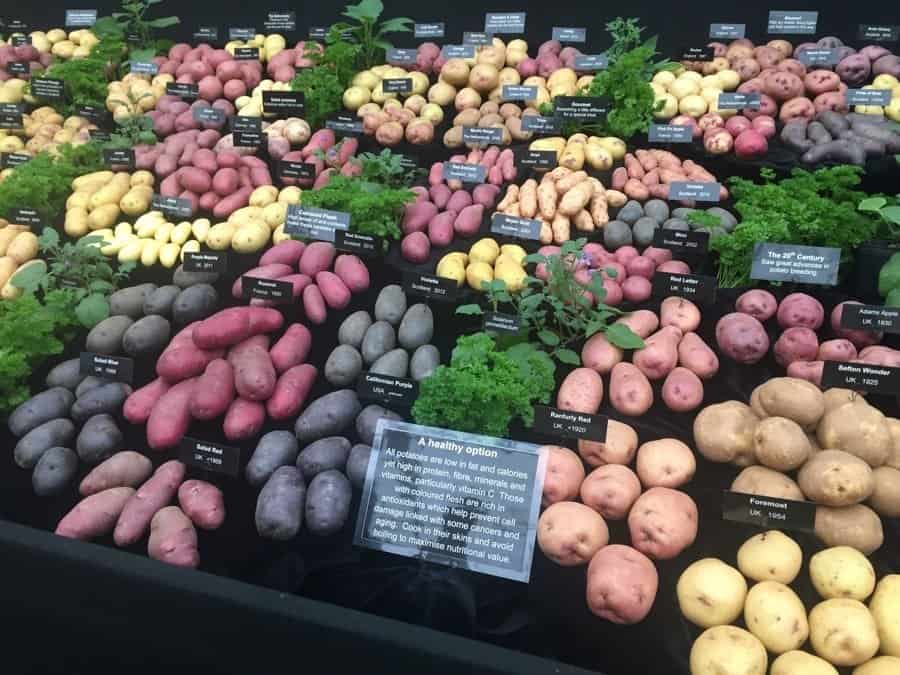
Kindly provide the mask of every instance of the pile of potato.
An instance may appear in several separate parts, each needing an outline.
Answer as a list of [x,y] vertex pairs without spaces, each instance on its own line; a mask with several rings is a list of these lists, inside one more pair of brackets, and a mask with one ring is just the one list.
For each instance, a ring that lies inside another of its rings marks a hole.
[[[679,605],[684,617],[705,630],[694,642],[690,656],[691,675],[710,675],[714,673],[767,673],[769,652],[775,656],[769,675],[837,675],[836,667],[855,667],[854,675],[888,675],[900,671],[900,633],[895,619],[900,601],[900,575],[887,575],[878,582],[874,568],[864,555],[846,546],[826,548],[809,559],[809,579],[822,600],[809,612],[791,586],[803,566],[802,550],[794,540],[778,531],[769,531],[749,538],[737,552],[737,569],[718,558],[704,558],[693,563],[681,575],[676,586]],[[743,614],[746,630],[732,625]],[[801,649],[808,640],[816,656]],[[749,589],[745,576],[755,583]],[[862,603],[871,597],[868,608]]]
[[28,84],[26,80],[11,77],[0,82],[0,103],[22,103],[25,99],[25,91]]
[[[654,148],[649,150],[636,150],[634,154],[628,153],[624,155],[625,166],[614,169],[612,177],[612,188],[625,194],[629,198],[642,202],[652,197],[664,200],[669,199],[669,184],[673,182],[717,182],[717,177],[700,165],[690,160],[682,160],[671,152]],[[729,193],[726,187],[720,184],[719,200],[728,199]],[[694,203],[685,203],[684,206],[694,206]]]
[[154,191],[155,178],[151,172],[141,170],[133,172],[115,172],[107,170],[87,174],[74,178],[71,186],[73,191],[67,200],[64,228],[65,233],[74,238],[83,236],[93,231],[110,230],[123,217],[133,217],[144,213],[149,209]]
[[402,105],[397,99],[388,99],[381,105],[372,101],[363,105],[356,111],[358,117],[362,118],[363,131],[366,135],[373,136],[380,145],[390,147],[397,146],[403,139],[414,145],[426,145],[432,142],[434,135],[434,126],[443,120],[443,110],[435,104],[426,102],[420,95],[408,98]]
[[481,147],[485,144],[463,143],[463,137],[464,127],[502,128],[502,145],[508,145],[514,141],[526,141],[532,138],[533,132],[522,131],[521,117],[526,114],[538,114],[537,110],[529,109],[524,110],[514,103],[500,103],[496,101],[487,101],[478,108],[466,108],[460,111],[453,120],[453,126],[444,133],[443,142],[446,147],[454,149],[464,145],[470,149]]
[[506,244],[500,245],[492,238],[484,238],[473,244],[468,253],[460,252],[451,252],[442,257],[436,266],[436,275],[440,277],[454,279],[459,287],[466,284],[475,291],[483,292],[482,284],[496,279],[504,282],[506,290],[510,292],[518,292],[523,288],[527,274],[525,270],[523,261],[527,254],[523,248],[516,244]]
[[166,93],[166,84],[175,81],[174,76],[170,74],[160,74],[153,76],[136,73],[128,73],[120,80],[112,80],[107,87],[107,96],[105,102],[107,110],[112,113],[115,121],[122,121],[152,110],[156,107],[157,103]]
[[563,167],[576,171],[585,168],[585,163],[590,168],[601,171],[610,169],[615,161],[624,159],[626,152],[626,145],[622,139],[615,137],[606,137],[588,136],[582,133],[577,133],[567,138],[559,137],[550,137],[538,139],[530,144],[529,149],[537,151],[556,151],[558,164]]
[[[72,58],[83,58],[89,55],[90,51],[99,41],[90,29],[85,28],[73,30],[67,34],[65,30],[58,28],[45,31],[33,31],[28,34],[31,46],[35,48],[39,54],[47,54],[65,60]],[[8,37],[11,45],[11,38],[22,33],[14,33]],[[0,40],[0,45],[8,43]]]
[[802,501],[807,499],[817,504],[815,526],[816,535],[828,546],[850,546],[868,555],[880,548],[884,538],[880,516],[900,517],[900,421],[885,416],[857,393],[843,389],[830,389],[823,393],[817,386],[801,379],[787,377],[771,379],[753,391],[749,405],[734,400],[705,407],[693,422],[696,450],[712,462],[731,462],[742,469],[730,488],[738,492]]
[[33,264],[45,266],[44,261],[36,260],[39,250],[38,237],[26,226],[8,222],[0,217],[0,299],[14,299],[22,294],[22,290],[10,283],[17,272]]
[[717,112],[726,117],[737,113],[737,110],[718,110],[718,97],[720,93],[736,90],[741,82],[740,74],[726,67],[705,75],[691,70],[683,70],[677,75],[671,71],[660,71],[653,76],[650,85],[654,92],[656,105],[660,108],[654,112],[654,117],[660,120],[668,120],[680,114],[696,119],[708,112]]
[[[369,102],[382,105],[389,100],[407,100],[414,97],[422,97],[428,92],[429,82],[427,75],[416,71],[409,71],[401,67],[382,64],[357,73],[351,81],[351,86],[346,89],[343,95],[343,102],[346,108],[352,111],[356,111]],[[382,82],[386,79],[411,79],[411,91],[399,93],[393,92],[384,92]]]

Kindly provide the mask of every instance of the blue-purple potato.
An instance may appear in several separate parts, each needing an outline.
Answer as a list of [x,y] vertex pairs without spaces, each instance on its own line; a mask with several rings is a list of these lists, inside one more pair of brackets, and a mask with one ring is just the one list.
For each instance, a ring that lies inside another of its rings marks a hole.
[[115,316],[122,315],[127,316],[133,319],[137,319],[143,316],[143,308],[145,300],[154,292],[157,290],[157,285],[150,283],[145,283],[116,291],[109,297],[110,315]]
[[429,306],[423,303],[418,303],[410,307],[405,313],[398,329],[398,342],[404,348],[411,351],[430,342],[434,332],[434,321],[433,314]]
[[158,315],[166,317],[171,316],[174,301],[183,289],[174,284],[160,287],[146,297],[143,306],[143,315]]
[[152,356],[158,354],[168,345],[171,334],[170,322],[164,317],[157,315],[149,315],[138,320],[127,329],[123,335],[122,346],[125,352],[130,356],[136,358]]
[[644,620],[654,603],[658,587],[658,574],[652,561],[639,551],[628,546],[614,544],[602,548],[592,559],[587,571],[587,583],[586,596],[588,607],[593,614],[617,624],[634,624]]
[[370,404],[363,409],[356,418],[355,423],[357,434],[361,442],[369,446],[373,445],[377,424],[379,419],[384,418],[388,420],[402,421],[403,417],[394,412],[376,404]]
[[356,382],[363,368],[363,358],[354,346],[340,344],[330,354],[325,364],[324,373],[327,381],[334,386],[342,387],[351,385]]
[[434,345],[426,344],[417,348],[410,359],[409,368],[410,377],[416,382],[420,382],[430,376],[440,364],[440,353]]
[[396,348],[383,355],[379,358],[370,366],[369,373],[401,378],[405,378],[408,372],[409,358],[408,352],[402,348]]
[[361,310],[348,316],[341,324],[338,331],[338,342],[342,345],[347,345],[359,350],[362,344],[366,333],[373,322],[370,315],[367,311]]
[[104,378],[93,376],[86,376],[75,389],[75,395],[76,399],[80,397],[90,390],[104,384],[108,383],[113,381]]
[[86,463],[92,465],[98,464],[107,459],[120,449],[124,440],[123,434],[118,427],[114,418],[108,414],[97,414],[87,420],[78,435],[76,443],[76,449],[79,457]]
[[48,374],[44,382],[48,388],[57,387],[63,387],[70,390],[75,390],[85,377],[80,371],[80,358],[75,358],[63,362],[54,367]]
[[68,444],[75,437],[76,427],[68,418],[59,418],[45,422],[31,430],[20,439],[15,447],[13,455],[17,465],[26,469],[34,467],[42,456],[49,448]]
[[354,488],[361,489],[364,485],[371,453],[372,450],[370,446],[363,444],[356,444],[351,449],[345,469],[345,472]]
[[762,324],[752,316],[739,312],[724,315],[716,324],[716,340],[721,352],[735,361],[745,364],[753,364],[760,360],[767,354],[770,343],[769,338]]
[[218,304],[218,294],[213,286],[206,284],[197,284],[183,290],[176,298],[172,306],[172,313],[173,321],[178,325],[186,325],[207,318],[215,312]]
[[42,424],[49,421],[68,416],[70,409],[75,401],[75,396],[67,389],[63,387],[53,387],[35,395],[15,408],[8,418],[8,427],[13,435],[21,437]]
[[121,411],[122,405],[131,392],[131,387],[121,382],[110,382],[91,389],[76,400],[71,409],[71,418],[77,422],[84,422],[94,415],[103,414],[117,414]]
[[382,356],[392,350],[396,347],[396,335],[394,327],[389,323],[385,321],[377,321],[366,330],[360,349],[363,359],[366,364],[373,364]]
[[86,350],[90,352],[107,355],[114,355],[120,353],[122,345],[122,339],[127,329],[134,323],[133,319],[125,315],[115,315],[105,319],[92,328],[86,339]]
[[394,284],[383,288],[377,297],[374,310],[374,317],[376,321],[385,321],[392,325],[397,325],[401,320],[407,309],[407,300],[406,295],[401,286]]
[[298,454],[299,448],[297,440],[293,433],[283,430],[274,430],[262,436],[245,468],[245,473],[248,483],[255,487],[262,486],[279,467],[294,465]]
[[307,489],[300,470],[292,466],[281,466],[273,472],[258,495],[255,514],[255,524],[260,537],[281,541],[291,540],[298,533],[303,523],[304,507]]
[[334,436],[320,439],[305,447],[298,455],[296,465],[301,471],[306,481],[309,481],[317,475],[325,471],[335,469],[341,469],[346,466],[351,447],[350,441],[343,437]]
[[173,284],[183,289],[199,284],[214,284],[218,281],[219,275],[217,272],[189,272],[185,270],[183,265],[179,265],[176,269],[173,275]]
[[316,475],[309,485],[305,509],[306,527],[314,534],[323,536],[333,534],[341,530],[348,518],[352,496],[351,484],[345,475],[337,470],[328,470]]
[[295,432],[298,442],[306,444],[323,437],[337,435],[350,426],[362,409],[359,400],[355,391],[348,389],[341,389],[321,397],[310,404],[298,418],[295,424]]
[[35,467],[32,476],[32,484],[35,494],[42,497],[58,494],[72,481],[78,471],[78,458],[75,452],[68,448],[56,446],[47,450],[41,457]]

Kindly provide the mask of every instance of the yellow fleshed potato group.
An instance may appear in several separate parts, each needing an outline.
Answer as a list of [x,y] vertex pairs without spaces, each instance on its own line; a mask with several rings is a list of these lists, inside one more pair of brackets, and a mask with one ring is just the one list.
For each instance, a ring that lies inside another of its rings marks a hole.
[[456,280],[458,287],[468,283],[470,288],[480,292],[484,290],[482,284],[496,279],[504,281],[507,291],[516,292],[522,289],[527,275],[523,263],[526,253],[523,248],[515,244],[505,244],[501,246],[493,238],[484,238],[473,244],[467,255],[463,252],[451,252],[442,257],[437,265],[436,272],[437,276]]

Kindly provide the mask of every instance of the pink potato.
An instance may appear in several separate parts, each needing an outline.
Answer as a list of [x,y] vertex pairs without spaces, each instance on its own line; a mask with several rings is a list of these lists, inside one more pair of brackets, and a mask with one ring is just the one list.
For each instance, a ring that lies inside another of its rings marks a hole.
[[686,262],[679,260],[669,260],[662,263],[658,266],[656,271],[659,272],[671,274],[690,274],[691,272],[690,266]]
[[578,455],[570,449],[559,446],[547,446],[548,456],[543,486],[542,501],[542,506],[548,506],[557,502],[575,500],[578,496],[579,490],[585,477],[584,467]]
[[144,482],[124,506],[115,526],[113,537],[117,546],[129,546],[141,538],[146,532],[155,513],[168,504],[175,496],[179,487],[184,480],[186,469],[185,465],[177,460],[170,460],[160,466],[148,480]]
[[804,91],[804,84],[802,79],[795,74],[785,71],[776,71],[767,75],[763,80],[764,92],[777,101],[786,101],[803,95]]
[[829,70],[819,69],[808,72],[804,78],[804,85],[807,93],[814,97],[830,91],[838,91],[841,83],[840,78],[837,74]]
[[696,538],[698,525],[698,514],[697,507],[693,500],[685,493],[665,487],[653,487],[638,498],[628,517],[628,524],[632,542],[635,548],[652,559],[667,560],[675,557],[692,544]]
[[700,324],[701,318],[701,314],[699,308],[692,302],[684,298],[676,296],[667,297],[661,304],[660,313],[660,327],[675,326],[683,333],[695,331]]
[[235,211],[248,205],[253,188],[249,186],[239,187],[236,192],[222,198],[216,205],[213,210],[213,215],[217,218],[223,219],[228,217]]
[[663,379],[676,367],[678,360],[678,345],[682,337],[682,331],[676,326],[665,326],[645,340],[645,346],[635,351],[632,358],[633,363],[648,379],[653,380]]
[[302,242],[295,240],[285,240],[268,249],[262,256],[259,261],[260,266],[265,266],[271,264],[284,264],[293,267],[299,262],[301,256],[305,249],[306,245]]
[[189,403],[191,416],[195,419],[202,420],[211,420],[225,413],[235,396],[233,368],[226,359],[217,359],[210,362],[203,375],[200,376],[194,389]]
[[824,365],[824,361],[793,361],[787,368],[787,376],[805,380],[817,385],[821,386],[822,377]]
[[315,276],[315,281],[324,300],[328,307],[332,309],[344,309],[350,302],[352,295],[349,288],[344,283],[339,276],[331,272],[325,271],[320,271]]
[[900,366],[900,352],[891,348],[882,346],[870,346],[861,350],[859,354],[859,360],[871,364],[889,366]]
[[621,285],[618,282],[611,279],[603,279],[603,286],[605,293],[604,303],[611,306],[617,306],[622,303],[624,296],[624,292]]
[[673,259],[673,252],[669,249],[661,248],[650,246],[643,251],[643,256],[652,260],[657,267]]
[[770,343],[768,335],[760,322],[752,316],[738,312],[724,315],[716,324],[716,338],[719,349],[723,354],[740,363],[751,364],[758,362],[767,354]]
[[167,381],[159,377],[129,395],[123,406],[123,417],[133,424],[144,424],[149,417],[156,402],[168,391],[171,386]]
[[227,197],[238,189],[239,181],[239,176],[237,171],[233,168],[226,167],[218,170],[213,177],[212,182],[213,191],[218,195],[222,197]]
[[816,113],[818,114],[825,111],[832,111],[841,113],[845,113],[849,112],[849,107],[846,101],[846,97],[843,93],[835,91],[836,92],[826,92],[818,95],[814,98],[813,103]]
[[613,419],[609,419],[606,439],[603,443],[582,439],[578,440],[578,453],[589,466],[601,466],[607,464],[618,464],[627,465],[633,458],[638,446],[638,439],[637,434],[631,426]]
[[447,246],[453,241],[454,231],[454,224],[457,214],[453,211],[444,211],[432,218],[428,225],[427,232],[430,243],[435,246]]
[[778,303],[775,297],[767,291],[759,289],[755,289],[746,292],[739,296],[736,302],[735,311],[749,315],[761,322],[765,321],[774,316],[778,308]]
[[269,338],[263,335],[256,335],[232,347],[228,354],[228,362],[234,370],[234,386],[238,396],[251,401],[264,401],[271,397],[274,390],[277,377],[268,352]]
[[743,110],[743,115],[752,120],[760,116],[765,116],[774,117],[778,111],[778,103],[772,98],[765,93],[761,93],[760,98],[760,103],[759,108],[748,108]]
[[86,541],[108,534],[114,527],[125,505],[136,492],[132,487],[114,487],[90,495],[81,500],[78,504],[61,519],[55,530],[55,534],[64,537]]
[[616,364],[623,360],[624,354],[622,349],[610,343],[603,332],[598,332],[589,338],[582,349],[581,356],[582,363],[584,367],[592,369],[598,373],[603,374],[609,373]]
[[454,231],[461,236],[466,238],[474,236],[479,230],[481,226],[484,212],[484,206],[480,204],[473,204],[462,209],[454,222]]
[[335,262],[334,271],[352,293],[360,293],[366,291],[370,285],[370,277],[368,269],[364,263],[358,256],[350,254],[344,254],[338,256]]
[[857,359],[858,355],[855,345],[850,341],[843,338],[822,342],[819,346],[816,356],[808,360],[831,361],[839,361],[848,362]]
[[312,284],[303,289],[302,300],[305,314],[308,320],[314,324],[319,325],[325,322],[327,315],[327,309],[324,297],[316,284]]
[[626,270],[629,279],[636,276],[651,280],[658,264],[654,260],[646,256],[637,255],[626,262]]
[[314,366],[307,364],[302,364],[291,367],[283,372],[276,383],[275,390],[272,396],[266,403],[266,411],[269,417],[277,421],[288,419],[296,416],[304,404],[317,376],[317,370]]
[[335,246],[328,242],[317,241],[308,245],[304,251],[299,261],[298,271],[311,277],[315,277],[320,272],[330,270],[336,254]]
[[689,482],[693,477],[696,470],[696,461],[693,451],[681,441],[671,438],[666,438],[645,443],[638,449],[636,464],[636,471],[642,485],[646,488],[661,487],[674,489]]
[[819,349],[819,343],[815,331],[801,326],[794,326],[786,330],[780,335],[773,348],[776,362],[785,368],[795,361],[806,361],[815,360]]
[[[191,160],[194,166],[199,169],[208,174],[207,178],[214,175],[218,171],[218,166],[216,156],[214,152],[206,148],[197,148],[193,154]],[[182,185],[188,185],[182,181]],[[194,190],[199,192],[200,190]]]
[[580,494],[582,502],[599,513],[605,520],[625,520],[632,506],[641,493],[641,484],[634,472],[626,466],[617,464],[607,464],[594,469],[582,482],[580,488]]
[[179,505],[194,525],[205,530],[216,530],[224,523],[225,515],[224,495],[220,489],[213,484],[200,480],[192,479],[184,482],[179,488],[177,493]]
[[652,284],[650,280],[642,276],[629,276],[621,285],[623,295],[625,300],[632,303],[640,303],[649,300],[652,294]]
[[415,264],[421,264],[427,261],[430,255],[431,243],[427,234],[421,231],[413,231],[406,235],[401,242],[401,253],[404,259]]
[[778,119],[785,124],[796,119],[813,119],[816,113],[816,109],[811,100],[803,96],[800,96],[789,100],[783,104],[778,114]]
[[161,450],[176,447],[187,431],[191,420],[189,404],[198,378],[192,377],[175,384],[161,397],[154,407],[148,420],[146,429],[148,446],[155,450]]
[[311,333],[307,327],[299,323],[294,323],[286,330],[284,334],[272,347],[269,353],[271,361],[277,373],[281,374],[293,367],[304,363],[310,351],[312,340]]
[[557,408],[561,410],[591,414],[596,414],[603,400],[603,382],[601,377],[596,371],[586,367],[581,367],[573,370],[564,380],[560,386],[556,402]]
[[178,507],[169,506],[159,510],[152,518],[150,525],[150,535],[148,543],[148,555],[155,560],[180,567],[195,568],[199,565],[199,554],[197,546],[197,534],[191,521]]
[[246,440],[254,436],[261,430],[266,418],[266,408],[261,402],[238,398],[233,401],[226,414],[223,424],[223,430],[226,438],[230,441],[239,441]]
[[[773,117],[766,115],[758,115],[752,121],[752,130],[762,135],[767,140],[773,138],[776,132],[776,125]],[[766,147],[760,150],[761,155],[767,151],[767,143]],[[758,145],[762,148],[762,143]]]
[[179,171],[179,180],[183,188],[191,191],[197,194],[202,194],[208,191],[212,188],[212,183],[210,174],[201,169],[190,167],[182,167]]
[[[768,144],[766,136],[755,128],[751,128],[740,133],[734,140],[734,151],[737,158],[744,159],[749,159],[764,156],[768,151]],[[760,118],[755,118],[754,123],[755,121]]]
[[617,624],[636,624],[643,620],[649,613],[654,603],[658,587],[658,574],[652,561],[639,551],[625,545],[610,545],[600,550],[592,559],[588,569],[586,592],[587,605],[591,612],[601,618]]
[[662,387],[661,396],[667,407],[675,412],[688,412],[694,410],[701,405],[704,395],[704,388],[701,380],[691,371],[682,367],[676,367],[667,375]]
[[852,329],[842,328],[841,324],[844,306],[850,304],[863,304],[856,301],[845,301],[835,306],[830,316],[830,324],[836,336],[849,340],[858,349],[862,349],[866,347],[880,343],[883,338],[883,333],[875,331],[870,331],[859,329]]
[[678,346],[678,364],[692,372],[701,379],[709,379],[717,373],[719,368],[719,360],[715,353],[698,334],[689,331],[682,338]]
[[630,262],[635,259],[640,258],[640,253],[634,246],[624,246],[617,249],[613,254],[614,261],[623,267],[621,269],[624,275],[624,271],[627,270]]
[[822,324],[824,320],[824,308],[818,300],[804,293],[792,293],[785,297],[779,305],[777,313],[777,320],[780,327],[784,329],[797,326],[817,330]]
[[219,349],[231,346],[251,337],[250,324],[250,315],[246,307],[234,307],[223,310],[203,320],[196,323],[191,333],[191,338],[195,346],[200,349]]
[[728,119],[725,123],[726,130],[733,136],[737,136],[746,129],[751,128],[752,124],[749,119],[741,115],[737,115]]
[[562,566],[569,567],[587,564],[596,552],[605,546],[609,539],[608,527],[600,514],[589,507],[577,502],[565,501],[553,504],[544,511],[538,522],[537,541],[542,552],[551,560]]
[[89,496],[115,487],[135,487],[143,483],[151,474],[153,470],[151,461],[146,457],[134,451],[120,451],[110,457],[94,468],[82,481],[79,487],[79,491],[82,496]]
[[647,412],[653,404],[653,392],[649,381],[642,371],[634,365],[623,361],[617,364],[611,372],[610,389],[610,401],[614,409],[625,415],[632,416],[640,416]]
[[659,326],[659,318],[655,313],[649,310],[635,310],[617,319],[615,323],[625,325],[641,338],[646,338],[655,332]]

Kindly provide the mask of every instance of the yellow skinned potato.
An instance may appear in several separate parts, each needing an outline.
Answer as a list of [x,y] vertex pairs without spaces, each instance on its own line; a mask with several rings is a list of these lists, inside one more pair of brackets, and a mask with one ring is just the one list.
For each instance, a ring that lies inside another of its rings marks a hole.
[[838,671],[833,666],[823,659],[802,651],[794,650],[781,655],[773,662],[769,675],[796,675],[802,673],[802,675],[838,675]]
[[776,529],[752,536],[739,549],[737,555],[738,567],[744,575],[755,581],[775,581],[785,584],[791,584],[797,576],[802,566],[802,549],[794,540]]
[[818,552],[810,559],[809,570],[811,580],[819,595],[826,599],[839,598],[849,598],[862,601],[869,597],[875,588],[876,578],[875,572],[867,557],[855,549],[845,546],[837,546]]
[[689,621],[703,628],[731,624],[740,616],[747,593],[747,584],[740,572],[722,561],[714,558],[705,558],[692,563],[679,577],[676,588],[679,605],[682,613]]
[[747,594],[744,610],[745,623],[753,634],[773,653],[778,654],[797,649],[807,640],[809,629],[805,608],[802,602],[790,587],[775,581],[762,581],[753,586]]
[[883,577],[878,584],[870,602],[869,609],[875,621],[880,641],[880,649],[883,654],[900,657],[900,575],[894,574]]
[[91,210],[87,217],[87,222],[89,229],[94,230],[109,228],[119,219],[120,209],[117,203],[107,203]]
[[174,268],[180,258],[180,246],[173,243],[162,244],[159,253],[159,261],[165,268]]
[[253,253],[259,251],[268,244],[271,231],[267,225],[258,223],[240,226],[234,233],[231,242],[231,247],[236,251],[240,253]]
[[836,666],[856,666],[868,661],[879,651],[879,637],[875,621],[866,606],[857,600],[847,599],[829,599],[820,603],[813,608],[809,615],[810,639],[813,648],[818,655]]
[[766,650],[762,643],[748,631],[734,626],[717,626],[708,629],[697,638],[692,646],[690,654],[690,667],[692,675],[766,675],[768,660]]
[[226,250],[231,247],[232,239],[237,228],[232,224],[227,222],[213,225],[208,232],[206,239],[207,246],[213,250]]

